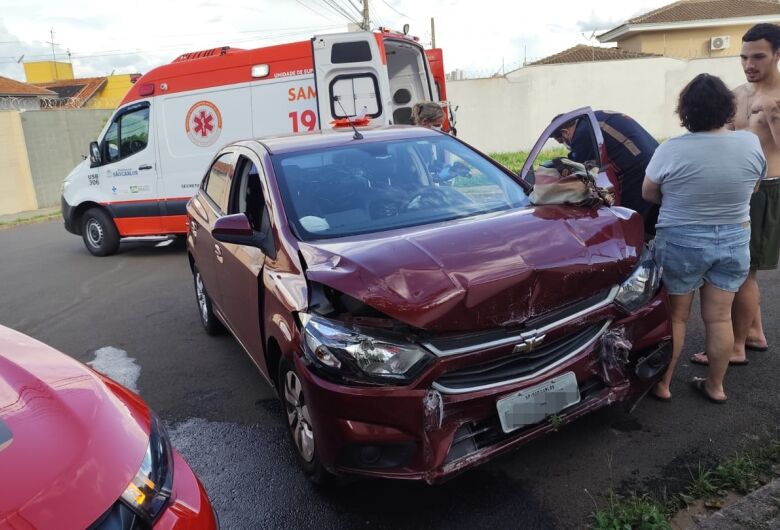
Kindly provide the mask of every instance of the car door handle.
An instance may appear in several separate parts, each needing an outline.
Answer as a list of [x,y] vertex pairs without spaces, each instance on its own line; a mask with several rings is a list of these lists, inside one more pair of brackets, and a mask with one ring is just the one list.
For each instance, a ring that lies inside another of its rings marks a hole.
[[137,169],[142,170],[148,170],[152,169],[152,166],[150,165],[142,165]]
[[214,252],[216,256],[218,261],[221,263],[223,262],[223,259],[221,247],[217,244],[215,242],[214,248]]

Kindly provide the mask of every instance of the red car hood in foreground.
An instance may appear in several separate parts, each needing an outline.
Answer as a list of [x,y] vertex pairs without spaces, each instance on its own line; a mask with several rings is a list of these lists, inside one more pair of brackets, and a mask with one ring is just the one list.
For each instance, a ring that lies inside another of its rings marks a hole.
[[[144,404],[117,384],[105,381],[80,363],[32,339],[0,326],[0,478],[0,528],[86,528],[115,502],[138,471],[148,444],[149,411]],[[112,390],[122,396],[121,401],[106,385],[112,384]]]
[[624,281],[636,265],[643,243],[642,223],[636,213],[629,217],[628,210],[603,208],[598,210],[555,206],[541,206],[452,222],[350,238],[301,244],[309,279],[349,295],[400,321],[416,327],[436,331],[482,330],[520,324],[529,318],[584,299]]

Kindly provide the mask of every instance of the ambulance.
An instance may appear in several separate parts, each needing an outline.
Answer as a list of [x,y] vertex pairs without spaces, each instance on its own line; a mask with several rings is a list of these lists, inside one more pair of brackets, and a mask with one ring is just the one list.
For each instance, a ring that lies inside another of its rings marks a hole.
[[[330,128],[347,117],[366,116],[375,124],[409,124],[413,103],[420,101],[438,101],[448,110],[441,48],[424,50],[417,38],[380,28],[376,31],[355,32],[317,36],[305,41],[249,50],[224,47],[184,54],[168,64],[155,68],[138,79],[89,149],[89,157],[76,166],[63,181],[61,204],[65,227],[72,234],[81,235],[87,249],[95,256],[107,256],[117,252],[121,238],[181,234],[187,233],[185,206],[198,187],[209,162],[222,145],[241,139]],[[455,120],[450,110],[443,129],[450,130]]]

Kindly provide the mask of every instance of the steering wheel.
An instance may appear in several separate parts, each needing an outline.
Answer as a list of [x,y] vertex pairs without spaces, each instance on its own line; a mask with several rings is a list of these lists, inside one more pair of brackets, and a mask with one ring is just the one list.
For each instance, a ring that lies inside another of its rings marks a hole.
[[449,206],[450,202],[447,195],[442,189],[431,187],[422,190],[416,193],[399,208],[399,212],[418,210],[425,208],[436,208]]

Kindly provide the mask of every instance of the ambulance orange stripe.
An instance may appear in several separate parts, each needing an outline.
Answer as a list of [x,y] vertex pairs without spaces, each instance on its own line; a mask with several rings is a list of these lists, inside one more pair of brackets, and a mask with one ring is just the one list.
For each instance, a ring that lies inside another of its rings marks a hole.
[[180,233],[186,233],[187,227],[186,215],[177,215],[173,216],[134,217],[122,218],[113,218],[119,232],[120,236],[125,237],[156,235]]

